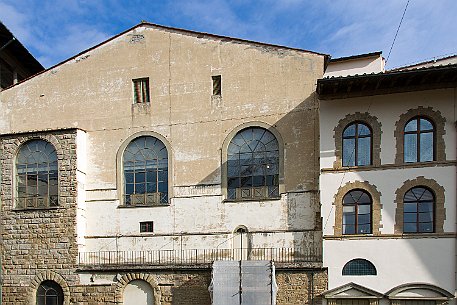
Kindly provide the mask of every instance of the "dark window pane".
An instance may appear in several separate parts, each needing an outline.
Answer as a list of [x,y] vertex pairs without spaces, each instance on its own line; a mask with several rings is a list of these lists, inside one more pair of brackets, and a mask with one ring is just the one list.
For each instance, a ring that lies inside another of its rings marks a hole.
[[228,188],[236,188],[240,187],[240,179],[238,178],[229,178],[228,181]]
[[417,162],[417,138],[416,134],[405,134],[404,139],[404,162]]
[[263,176],[253,176],[253,186],[257,187],[260,186],[264,186],[265,184],[265,177]]
[[343,225],[354,225],[355,223],[355,214],[344,214],[343,217]]
[[355,226],[351,225],[343,225],[343,234],[355,234]]
[[419,222],[430,222],[430,224],[433,220],[433,212],[422,212],[420,213],[419,214]]
[[415,213],[404,213],[404,223],[413,223],[417,222],[417,214]]
[[406,213],[417,212],[417,203],[405,203],[404,206],[404,212]]
[[134,181],[134,176],[132,172],[125,172],[125,182],[128,183],[133,183]]
[[357,220],[359,228],[362,225],[368,224],[368,226],[371,222],[371,214],[358,214]]
[[362,225],[358,225],[358,232],[356,233],[361,234],[367,234],[371,233],[371,228],[370,224],[364,224]]
[[419,223],[419,232],[429,233],[433,232],[433,223]]
[[407,233],[413,233],[417,232],[417,224],[415,223],[404,223],[404,232]]
[[135,183],[138,183],[145,182],[145,173],[143,172],[136,172],[135,175]]
[[433,161],[433,145],[434,147],[433,140],[433,133],[421,133],[420,136],[420,162]]

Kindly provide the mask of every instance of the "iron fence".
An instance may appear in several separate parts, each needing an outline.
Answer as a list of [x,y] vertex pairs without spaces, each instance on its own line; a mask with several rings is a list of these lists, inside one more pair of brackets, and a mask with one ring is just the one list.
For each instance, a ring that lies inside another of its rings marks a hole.
[[232,249],[194,249],[131,251],[111,251],[79,252],[79,265],[96,266],[137,265],[147,265],[151,266],[158,265],[188,265],[209,264],[217,260],[269,260],[282,263],[322,262],[322,254],[317,249],[291,248],[236,248]]

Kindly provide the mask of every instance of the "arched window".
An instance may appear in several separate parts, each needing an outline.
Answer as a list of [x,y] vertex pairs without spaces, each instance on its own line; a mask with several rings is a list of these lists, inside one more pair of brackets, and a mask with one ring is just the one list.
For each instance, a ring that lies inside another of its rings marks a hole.
[[62,289],[60,285],[55,282],[50,280],[46,280],[41,283],[37,290],[36,297],[36,305],[62,305],[64,300],[64,294]]
[[343,219],[342,223],[343,227],[343,234],[367,234],[372,232],[372,223],[371,219],[372,207],[372,201],[371,197],[368,193],[363,190],[352,190],[346,194],[343,198]]
[[367,125],[361,122],[353,122],[346,127],[343,132],[343,166],[364,166],[372,164],[372,135],[371,128]]
[[58,160],[56,151],[53,145],[46,141],[37,139],[26,142],[20,148],[16,160],[16,208],[43,208],[54,207],[58,205]]
[[421,186],[419,187],[415,187],[406,192],[403,201],[404,206],[403,223],[403,233],[429,233],[434,232],[434,216],[435,196],[430,190]]
[[150,136],[141,136],[130,142],[123,153],[124,193],[124,204],[128,206],[136,206],[168,204],[168,151],[164,144],[157,138]]
[[370,261],[363,259],[357,258],[359,259],[354,259],[346,263],[342,271],[342,275],[351,276],[375,275],[377,275],[377,272],[375,267]]
[[276,137],[269,131],[263,128],[257,127],[249,127],[238,132],[229,143],[227,155],[227,199],[255,199],[279,197],[279,146]]
[[426,118],[422,117],[415,117],[407,122],[404,128],[404,162],[408,163],[415,162],[426,162],[435,160],[435,128],[433,122]]

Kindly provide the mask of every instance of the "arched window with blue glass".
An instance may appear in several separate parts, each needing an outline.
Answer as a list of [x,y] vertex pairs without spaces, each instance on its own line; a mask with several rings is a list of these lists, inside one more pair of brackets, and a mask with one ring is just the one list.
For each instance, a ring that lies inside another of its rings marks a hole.
[[58,159],[56,151],[53,145],[45,140],[35,139],[24,143],[19,149],[16,160],[16,208],[21,209],[37,209],[54,207],[58,207]]
[[370,126],[362,122],[357,121],[351,123],[344,129],[343,134],[342,140],[343,152],[343,166],[366,166],[372,164],[372,132]]
[[404,128],[404,162],[409,163],[435,161],[435,127],[432,121],[424,117],[419,116],[413,118],[407,122]]
[[279,197],[279,156],[280,154],[278,141],[274,134],[265,128],[257,127],[249,127],[240,131],[233,137],[228,146],[227,157],[227,199],[231,200],[240,199],[244,200],[268,198],[275,198]]
[[168,204],[168,152],[166,146],[158,138],[151,136],[140,136],[131,141],[124,150],[123,157],[124,202],[125,206],[147,206]]

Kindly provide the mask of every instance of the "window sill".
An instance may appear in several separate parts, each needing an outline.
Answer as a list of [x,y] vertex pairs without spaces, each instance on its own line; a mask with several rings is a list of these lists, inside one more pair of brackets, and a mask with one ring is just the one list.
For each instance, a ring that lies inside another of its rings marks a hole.
[[279,195],[278,197],[260,198],[243,198],[229,199],[225,199],[221,202],[226,203],[230,203],[243,202],[262,201],[262,202],[267,201],[277,201],[281,199],[281,198]]
[[124,209],[137,208],[147,208],[164,207],[169,207],[170,205],[170,203],[164,203],[162,204],[144,205],[120,205],[116,208]]
[[61,206],[57,206],[55,207],[51,207],[33,208],[13,208],[12,211],[19,212],[35,211],[58,210],[65,208]]
[[361,166],[330,168],[321,168],[321,173],[332,172],[349,172],[353,171],[355,172],[360,171],[383,170],[394,169],[417,168],[433,167],[442,166],[453,166],[457,164],[456,160],[450,160],[448,161],[435,161],[421,162],[409,163],[391,164],[373,165]]

